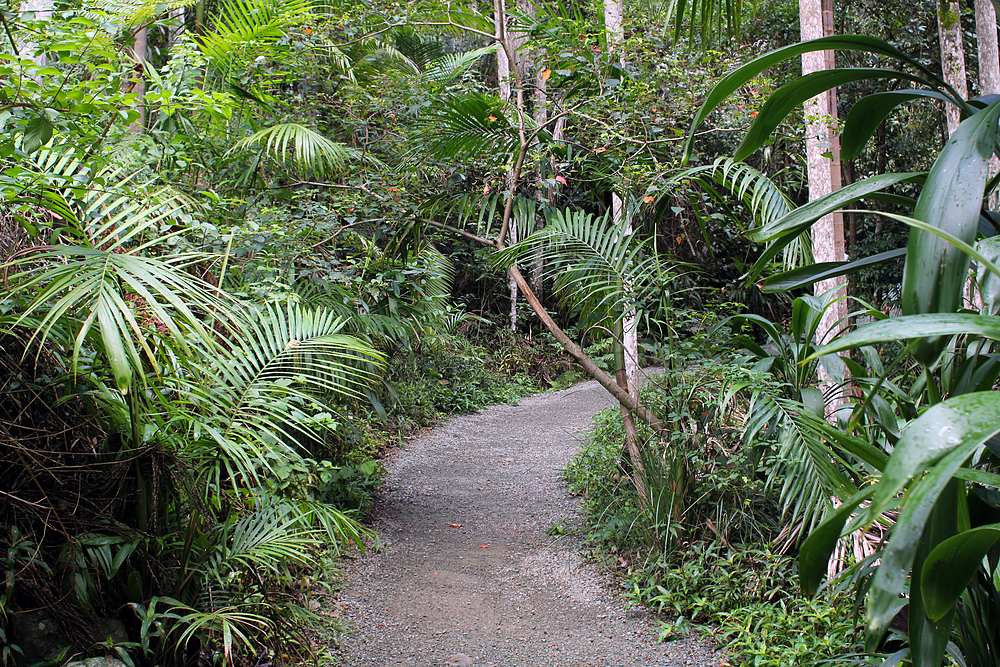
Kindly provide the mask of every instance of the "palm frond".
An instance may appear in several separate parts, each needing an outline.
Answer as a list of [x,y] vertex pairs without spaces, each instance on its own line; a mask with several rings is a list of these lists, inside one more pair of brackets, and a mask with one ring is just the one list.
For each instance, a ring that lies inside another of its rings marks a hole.
[[297,448],[304,438],[322,442],[324,423],[314,421],[313,416],[330,410],[329,399],[339,397],[365,399],[365,389],[376,383],[384,356],[357,338],[341,333],[345,322],[337,314],[323,309],[289,305],[285,308],[269,305],[257,310],[252,309],[233,326],[234,336],[228,346],[207,348],[198,355],[180,360],[187,370],[168,378],[168,385],[175,398],[166,409],[192,432],[191,455],[217,484],[224,476],[236,483],[252,486],[258,484],[260,471],[269,469],[273,451],[284,457],[298,458]]
[[376,40],[364,40],[352,48],[348,53],[352,63],[349,70],[349,75],[353,81],[369,81],[377,74],[389,71],[396,71],[406,75],[420,75],[420,66],[404,53],[392,45]]
[[[75,369],[85,342],[92,339],[91,332],[96,331],[96,341],[107,357],[119,389],[126,392],[134,377],[145,378],[143,358],[158,372],[158,360],[147,340],[147,329],[154,323],[163,325],[186,354],[190,352],[189,337],[192,333],[205,342],[215,338],[206,329],[203,313],[226,310],[227,305],[215,288],[187,274],[183,269],[201,260],[202,255],[182,255],[164,258],[154,258],[84,247],[48,246],[15,260],[10,265],[23,271],[12,277],[12,294],[34,296],[15,324],[21,324],[37,316],[33,339],[40,344],[45,342],[56,327],[68,327],[72,332],[72,364]],[[46,269],[40,272],[36,270],[36,262],[44,262]]]
[[416,67],[416,74],[425,69],[429,64],[445,55],[444,47],[440,40],[433,37],[428,38],[409,26],[404,26],[393,31],[392,37],[395,50],[409,60]]
[[169,0],[165,2],[158,0],[98,0],[85,5],[82,11],[83,16],[99,20],[102,24],[107,25],[106,15],[110,15],[115,23],[126,29],[130,29],[150,23],[154,19],[171,10],[194,6],[198,0]]
[[628,232],[623,227],[612,225],[608,216],[597,218],[583,211],[550,211],[546,226],[494,256],[492,261],[496,267],[506,267],[540,251],[546,259],[545,270],[548,276],[555,278],[555,292],[562,299],[579,307],[585,304],[588,310],[607,314],[623,312],[634,306],[640,289],[656,271],[656,257],[647,253],[647,243],[637,231]]
[[424,73],[425,78],[439,85],[445,85],[461,76],[483,57],[496,52],[498,45],[494,44],[485,47],[465,52],[444,55],[430,62],[425,66]]
[[215,18],[212,30],[199,39],[200,49],[217,70],[228,76],[239,62],[257,57],[255,50],[264,44],[273,44],[283,37],[286,29],[300,22],[309,14],[310,0],[222,0],[219,13]]
[[[750,211],[756,228],[765,227],[791,212],[795,207],[794,203],[774,181],[765,174],[743,162],[728,158],[719,158],[710,165],[704,165],[683,170],[673,177],[673,181],[694,180],[703,184],[709,179],[731,191]],[[783,248],[783,263],[786,271],[812,263],[811,241],[807,230]]]
[[342,144],[333,141],[315,131],[297,123],[282,123],[258,131],[236,143],[227,155],[235,151],[253,148],[258,148],[275,159],[287,166],[294,166],[300,170],[321,173],[329,173],[334,172],[350,159],[367,159],[358,151]]
[[318,531],[304,521],[293,505],[282,502],[270,502],[233,524],[220,528],[224,535],[221,539],[212,540],[217,549],[205,566],[207,577],[215,578],[220,585],[224,585],[226,575],[237,568],[258,569],[278,574],[289,565],[305,565],[309,560],[311,550],[319,546]]
[[[774,457],[768,473],[767,486],[779,489],[779,499],[786,522],[801,528],[795,534],[805,534],[817,525],[832,507],[833,497],[848,497],[857,491],[851,476],[852,468],[848,460],[854,457],[843,447],[845,436],[837,432],[813,409],[798,401],[778,396],[766,390],[766,382],[762,381],[753,387],[743,431],[744,446],[751,446],[757,443],[772,443]],[[864,448],[865,444],[858,441],[857,448]]]
[[196,610],[178,601],[160,597],[159,599],[171,604],[167,612],[172,617],[179,619],[182,630],[176,641],[176,646],[187,646],[189,641],[201,632],[208,632],[221,637],[226,664],[235,663],[233,653],[234,647],[251,654],[259,648],[254,639],[274,631],[274,623],[266,617],[243,609],[259,609],[257,605],[228,606],[205,611]]
[[[461,228],[472,227],[473,232],[481,236],[488,237],[496,234],[501,223],[508,192],[501,188],[492,189],[486,194],[468,192],[449,197],[430,200],[425,206],[424,213],[425,217],[443,221],[450,225]],[[514,199],[511,224],[517,226],[517,239],[524,239],[536,230],[536,217],[542,212],[542,204],[535,199],[515,194]]]
[[418,123],[420,133],[418,141],[420,150],[442,159],[448,159],[460,156],[474,158],[490,155],[501,161],[510,159],[520,143],[517,128],[505,115],[503,105],[499,99],[481,94],[473,94],[440,101]]

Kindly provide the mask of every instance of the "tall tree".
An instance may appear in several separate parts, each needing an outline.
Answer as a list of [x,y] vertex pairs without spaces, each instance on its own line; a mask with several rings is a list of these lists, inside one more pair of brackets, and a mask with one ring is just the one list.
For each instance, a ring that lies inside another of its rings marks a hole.
[[[980,92],[981,95],[1000,94],[1000,45],[998,45],[998,31],[996,11],[991,0],[975,0],[975,10]],[[989,176],[995,175],[1000,170],[1000,160],[995,155],[990,157],[989,166]],[[990,207],[995,209],[997,205],[997,199],[995,194],[990,196]]]
[[[513,76],[517,77],[520,83],[519,69],[517,61],[518,55],[517,45],[509,37],[507,29],[507,16],[505,4],[505,0],[494,0],[494,16],[496,35],[496,39],[500,47],[497,51],[498,91],[501,100],[505,102],[510,101],[512,93],[511,78],[513,69]],[[519,293],[517,282],[511,274],[508,280],[508,287],[510,303],[509,318],[509,324],[512,331],[516,330],[517,322],[517,304]],[[511,197],[516,189],[515,173],[512,169],[508,174],[507,187]],[[518,231],[516,221],[508,231],[508,241],[515,244],[518,239]],[[521,96],[521,86],[518,85],[517,95]]]
[[[834,87],[805,102],[807,175],[810,202],[841,188],[841,170],[839,138],[835,132],[838,98]],[[836,211],[821,218],[811,229],[813,258],[816,263],[845,261],[846,255],[843,213]],[[799,0],[801,41],[820,38],[834,34],[832,0]],[[820,343],[828,342],[846,326],[848,313],[847,299],[839,299],[823,311],[817,332]],[[801,55],[803,76],[819,71],[835,69],[835,53],[831,51],[813,51]],[[847,279],[843,275],[814,283],[814,293],[819,295],[834,289],[837,297],[846,296]],[[835,390],[834,384],[826,377],[825,369],[821,365],[819,372],[827,394]],[[847,399],[842,394],[827,403],[827,411],[834,410]]]
[[[937,0],[937,16],[943,78],[964,99],[968,99],[968,93],[961,24],[961,8],[958,0]],[[951,104],[945,104],[945,110],[949,135],[953,134],[961,121],[959,108]]]

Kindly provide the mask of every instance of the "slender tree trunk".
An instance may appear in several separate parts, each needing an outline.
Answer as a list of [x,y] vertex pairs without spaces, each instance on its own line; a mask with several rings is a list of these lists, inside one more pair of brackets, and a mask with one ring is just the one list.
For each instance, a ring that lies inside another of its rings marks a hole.
[[[20,5],[19,11],[23,18],[26,14],[31,14],[34,20],[45,21],[51,20],[52,11],[54,3],[54,0],[24,0]],[[47,59],[45,53],[34,54],[38,48],[38,44],[30,41],[22,41],[18,40],[17,50],[19,54],[32,57],[39,68],[44,67],[47,63]]]
[[[963,99],[967,99],[968,95],[961,23],[961,12],[960,3],[956,0],[938,0],[937,9],[938,27],[943,75],[946,82],[954,88]],[[946,104],[945,108],[949,136],[954,133],[960,122],[960,110],[954,105]]]
[[[633,403],[639,402],[637,322],[635,309],[631,306],[622,315],[616,326],[616,360],[618,368],[617,377],[618,385],[627,392]],[[626,403],[620,402],[620,406],[625,434],[625,443],[633,468],[633,483],[639,496],[647,506],[650,502],[650,496],[646,481],[645,466],[632,411]],[[623,22],[624,18],[624,0],[604,0],[605,37],[609,51],[617,54],[619,63],[624,65],[624,55],[621,49],[624,38]],[[624,235],[631,234],[632,228],[625,201],[617,192],[612,192],[612,210],[613,224]]]
[[[516,54],[516,49],[510,47],[506,27],[505,0],[494,0],[495,37],[501,46],[497,51],[498,91],[500,99],[505,102],[509,101],[512,95],[511,76],[512,65],[508,51],[512,54]],[[518,286],[516,280],[511,276],[508,281],[510,303],[509,318],[509,324],[511,331],[516,331],[517,317]],[[516,187],[514,169],[508,175],[507,192],[513,198]],[[516,220],[510,226],[508,234],[511,243],[518,241]]]
[[604,10],[605,34],[609,49],[615,52],[624,39],[623,23],[624,15],[624,0],[604,0],[603,6]]
[[[517,309],[518,295],[519,291],[517,282],[513,276],[509,276],[508,284],[510,299],[509,325],[512,332],[516,332],[518,312]],[[512,219],[508,235],[511,245],[519,241],[517,221]]]
[[[814,200],[827,195],[841,187],[841,172],[839,139],[834,129],[837,117],[837,94],[835,88],[805,102],[807,171],[809,187],[809,199]],[[812,228],[812,241],[813,255],[815,263],[844,261],[846,257],[843,213],[836,212],[820,219]],[[799,0],[801,39],[805,41],[833,34],[832,0]],[[846,326],[848,311],[846,299],[841,299],[823,312],[818,333],[820,344],[831,340]],[[802,74],[835,68],[834,51],[823,51],[802,54]],[[838,297],[846,295],[847,278],[842,277],[816,282],[814,292],[818,295],[833,290]],[[841,393],[827,404],[831,412],[847,400]],[[834,387],[820,367],[820,378],[826,392],[834,391]]]
[[[543,70],[537,73],[534,79],[535,87],[533,98],[533,114],[536,125],[543,127],[547,125],[549,118],[547,87],[547,73]],[[532,258],[529,276],[532,289],[539,299],[543,299],[543,284],[544,258],[541,247],[537,247]],[[537,198],[551,205],[554,192],[551,188],[545,188],[541,181],[541,164],[536,168]],[[539,214],[536,218],[536,229],[541,230],[544,226],[544,217]]]
[[504,0],[494,0],[494,10],[495,30],[496,40],[502,47],[496,50],[499,94],[502,101],[508,101],[511,97],[511,83],[510,79],[511,65],[505,46],[507,44],[506,23],[506,16]]
[[131,91],[137,93],[136,110],[139,114],[139,119],[128,127],[131,132],[141,133],[145,129],[146,114],[145,99],[146,85],[144,65],[148,58],[148,28],[144,26],[136,32],[132,53],[135,63],[133,74],[134,82]]
[[172,48],[176,43],[185,26],[185,9],[182,7],[173,9],[168,12],[168,19],[166,26],[168,31],[167,48]]
[[[1000,44],[998,44],[998,29],[996,12],[991,0],[975,0],[975,12],[977,31],[980,95],[1000,94]],[[991,177],[1000,171],[1000,160],[994,154],[990,157],[988,177]],[[997,194],[990,194],[989,206],[992,210],[997,210]]]
[[[975,9],[980,95],[1000,94],[1000,44],[998,44],[998,31],[996,11],[991,0],[975,0]],[[983,299],[975,279],[971,277],[967,284],[967,299],[974,310],[981,311],[983,307]],[[988,164],[988,179],[1000,172],[1000,159],[995,155],[991,155]],[[989,195],[987,204],[989,209],[998,210],[998,194],[994,192]]]
[[[638,370],[637,318],[634,307],[628,307],[616,323],[615,334],[617,377],[618,385],[626,391],[635,402],[639,400]],[[633,482],[640,497],[648,504],[650,499],[645,477],[645,469],[633,416],[627,405],[620,404],[625,434],[625,442],[633,467]],[[623,236],[630,234],[632,230],[631,222],[628,216],[626,202],[616,193],[612,193],[612,211],[613,223]],[[629,286],[623,285],[622,290],[628,290]]]

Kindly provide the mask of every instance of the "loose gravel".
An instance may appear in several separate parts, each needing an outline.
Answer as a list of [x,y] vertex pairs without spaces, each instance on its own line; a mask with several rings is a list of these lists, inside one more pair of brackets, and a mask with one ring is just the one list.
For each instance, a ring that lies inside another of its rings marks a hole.
[[580,437],[591,426],[594,413],[611,404],[608,395],[595,381],[562,391],[531,396],[514,405],[495,406],[474,415],[460,417],[405,443],[387,465],[388,475],[373,514],[384,549],[349,564],[338,607],[354,627],[341,646],[343,664],[355,667],[465,665],[485,667],[703,667],[727,664],[698,638],[657,644],[658,625],[644,609],[627,609],[594,566],[583,560],[578,536],[546,534],[552,526],[574,526],[580,523],[579,501],[569,495],[559,473],[578,450]]

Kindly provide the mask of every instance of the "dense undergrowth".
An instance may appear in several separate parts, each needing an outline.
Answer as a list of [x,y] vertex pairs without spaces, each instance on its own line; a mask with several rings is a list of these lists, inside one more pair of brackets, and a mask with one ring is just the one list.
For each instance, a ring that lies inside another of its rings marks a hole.
[[[807,600],[799,592],[795,546],[783,529],[782,511],[776,491],[768,482],[770,460],[742,441],[742,414],[722,410],[720,395],[729,377],[740,372],[740,359],[730,352],[706,353],[704,337],[694,336],[674,350],[675,365],[663,374],[651,376],[642,393],[646,402],[662,417],[681,425],[670,441],[655,438],[647,427],[638,433],[651,453],[643,473],[654,499],[651,506],[641,502],[631,478],[635,473],[624,453],[625,432],[618,409],[606,409],[599,414],[593,431],[565,472],[570,489],[583,497],[590,553],[602,566],[616,573],[624,599],[655,611],[661,619],[660,641],[669,641],[701,631],[718,643],[733,664],[774,667],[820,663],[863,649],[851,596],[842,592]],[[671,470],[671,461],[684,459],[685,474]],[[658,488],[662,498],[681,503],[670,507],[656,501]],[[670,492],[681,479],[686,486],[676,496]]]

